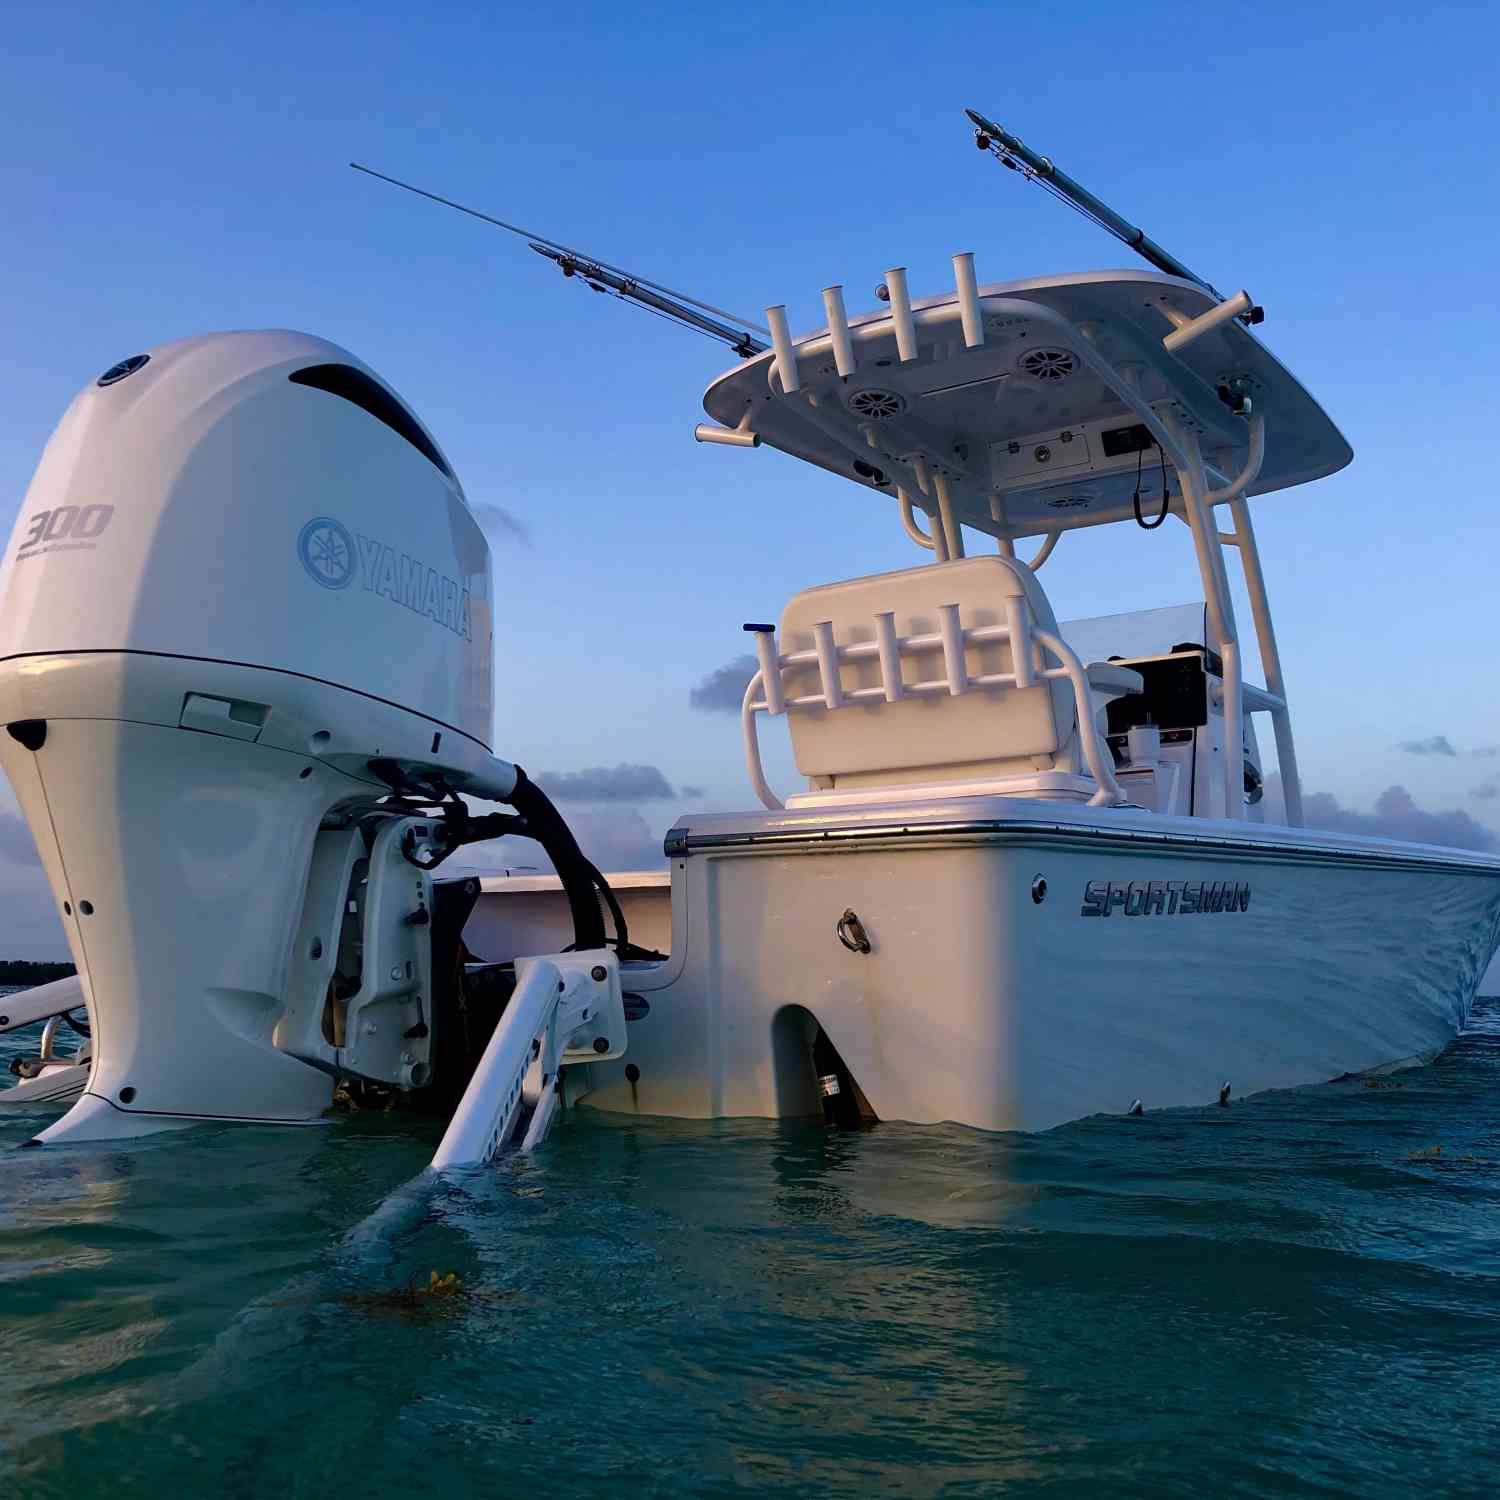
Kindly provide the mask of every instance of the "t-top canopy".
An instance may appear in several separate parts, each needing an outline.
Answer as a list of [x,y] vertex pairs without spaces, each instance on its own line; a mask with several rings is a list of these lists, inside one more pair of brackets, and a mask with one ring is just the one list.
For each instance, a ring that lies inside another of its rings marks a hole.
[[1211,485],[1222,485],[1243,468],[1250,445],[1248,409],[1265,419],[1265,455],[1248,495],[1280,489],[1329,475],[1349,463],[1353,451],[1319,405],[1232,312],[1249,310],[1248,296],[1219,305],[1196,283],[1148,270],[1118,270],[973,286],[971,257],[955,257],[957,291],[909,303],[902,271],[887,273],[885,309],[846,320],[839,287],[824,292],[829,325],[741,362],[710,385],[703,405],[720,424],[889,495],[899,490],[931,512],[937,483],[946,485],[957,520],[990,535],[1013,538],[1132,518],[1135,494],[1152,509],[1161,502],[1163,475],[1174,506],[1180,491],[1157,437],[1173,425],[1197,432]]

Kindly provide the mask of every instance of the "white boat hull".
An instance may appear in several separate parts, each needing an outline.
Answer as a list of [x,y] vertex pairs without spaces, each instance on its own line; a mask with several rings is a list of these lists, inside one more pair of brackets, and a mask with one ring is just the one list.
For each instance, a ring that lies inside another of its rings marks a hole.
[[[1325,1080],[1436,1052],[1459,1030],[1500,935],[1500,861],[1392,842],[987,799],[983,807],[887,808],[852,819],[782,815],[698,820],[674,833],[673,959],[666,965],[623,975],[650,1009],[630,1026],[630,1065],[593,1068],[591,1107],[694,1118],[813,1115],[820,1107],[806,1039],[812,1021],[823,1027],[878,1117],[918,1122],[955,1121],[978,1128],[1040,1130],[1090,1113],[1213,1103],[1227,1081],[1234,1096]],[[848,951],[835,931],[844,911],[855,911],[872,944],[869,954]],[[1085,915],[1091,883],[1110,912]]]

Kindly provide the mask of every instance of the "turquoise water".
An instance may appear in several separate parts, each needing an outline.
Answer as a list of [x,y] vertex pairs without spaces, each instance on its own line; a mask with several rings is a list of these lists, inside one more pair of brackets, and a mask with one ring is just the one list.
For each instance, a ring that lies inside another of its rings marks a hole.
[[[427,1161],[435,1138],[374,1116],[299,1131],[202,1127],[116,1147],[8,1152],[44,1118],[0,1115],[0,1481],[23,1500],[84,1497],[678,1496],[1303,1495],[1490,1495],[1500,1463],[1500,1001],[1433,1064],[1380,1081],[1338,1083],[1206,1109],[1088,1120],[1033,1138],[890,1125],[857,1135],[758,1122],[704,1125],[573,1115],[536,1158],[470,1176],[394,1245],[360,1257],[338,1247],[346,1232]],[[458,1274],[456,1295],[413,1296],[433,1271]]]

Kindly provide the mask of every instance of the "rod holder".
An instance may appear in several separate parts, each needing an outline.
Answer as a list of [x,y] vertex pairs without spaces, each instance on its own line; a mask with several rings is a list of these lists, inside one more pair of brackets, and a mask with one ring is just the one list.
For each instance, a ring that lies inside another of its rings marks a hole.
[[1018,689],[1030,688],[1035,682],[1032,639],[1030,631],[1029,612],[1018,597],[1006,597],[1005,604],[1012,659],[1012,672]]
[[1247,291],[1242,290],[1233,296],[1226,299],[1204,313],[1180,324],[1162,339],[1164,350],[1174,353],[1220,325],[1249,312],[1254,303]]
[[968,688],[968,679],[965,662],[965,645],[959,617],[959,604],[939,605],[938,610],[942,649],[949,693],[954,696],[962,695]]
[[814,643],[823,695],[828,709],[836,709],[842,707],[845,701],[840,680],[838,654],[833,635],[832,621],[823,621],[813,624]]
[[767,325],[771,333],[775,362],[784,395],[795,394],[800,388],[796,358],[788,328],[785,304],[766,308]]
[[841,285],[834,285],[823,289],[822,295],[837,372],[841,378],[847,378],[855,372],[856,367]]
[[899,701],[904,695],[898,643],[894,623],[894,612],[885,611],[874,614],[875,636],[881,673],[882,685],[886,701],[893,703]]
[[767,624],[746,624],[743,628],[754,636],[756,654],[762,681],[762,687],[768,714],[776,715],[786,711],[775,628]]
[[971,349],[982,346],[984,342],[983,323],[979,300],[973,253],[965,252],[953,256],[952,261],[959,304],[965,345]]
[[899,358],[902,363],[912,362],[918,358],[918,348],[905,267],[896,267],[885,271],[885,284],[888,295]]
[[732,429],[709,423],[700,423],[694,427],[694,437],[697,442],[756,448],[761,445],[761,435],[745,429]]

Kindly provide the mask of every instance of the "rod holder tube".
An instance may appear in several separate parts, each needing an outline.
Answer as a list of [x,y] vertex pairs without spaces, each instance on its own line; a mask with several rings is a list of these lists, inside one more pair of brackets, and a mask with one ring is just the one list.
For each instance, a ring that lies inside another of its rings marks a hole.
[[833,626],[831,620],[814,623],[813,633],[821,686],[826,705],[830,710],[844,706],[844,698],[840,678],[838,654],[833,635]]
[[837,372],[841,378],[847,378],[855,372],[856,367],[841,285],[834,285],[823,289],[822,295]]
[[894,612],[884,611],[874,614],[875,636],[885,698],[887,702],[898,702],[904,695],[899,648],[894,625]]
[[943,604],[938,607],[939,622],[945,668],[949,693],[954,696],[962,695],[969,687],[965,661],[965,646],[959,616],[959,604]]
[[760,435],[745,429],[730,429],[710,423],[698,423],[694,429],[694,437],[697,442],[756,448],[762,443]]
[[1035,684],[1034,650],[1030,627],[1029,613],[1022,598],[1006,597],[1005,605],[1012,659],[1012,670],[1018,690]]
[[896,267],[885,271],[885,284],[888,294],[899,359],[903,363],[913,362],[918,356],[918,346],[909,293],[906,268]]
[[1247,291],[1243,290],[1221,302],[1204,313],[1181,324],[1163,338],[1163,347],[1168,352],[1175,353],[1211,330],[1251,310],[1253,302]]
[[750,632],[754,635],[756,656],[762,678],[767,714],[776,715],[785,712],[785,704],[778,649],[775,631],[770,629],[756,629]]
[[785,304],[766,308],[767,323],[771,333],[776,366],[784,394],[795,394],[800,388],[796,358],[787,323]]
[[965,252],[953,256],[952,261],[959,304],[965,346],[971,349],[984,345],[983,322],[978,293],[973,253]]

